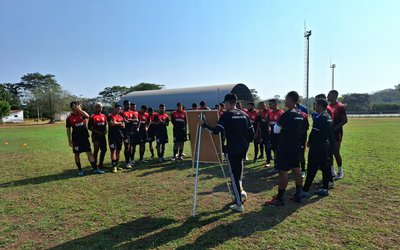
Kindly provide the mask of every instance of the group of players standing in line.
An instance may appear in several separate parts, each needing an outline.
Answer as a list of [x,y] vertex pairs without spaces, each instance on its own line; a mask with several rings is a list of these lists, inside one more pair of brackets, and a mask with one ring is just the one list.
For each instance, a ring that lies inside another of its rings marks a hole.
[[[314,178],[319,168],[323,173],[322,189],[316,192],[320,195],[328,195],[328,189],[333,187],[333,179],[343,179],[342,160],[340,154],[340,146],[343,134],[343,125],[347,123],[346,111],[343,104],[337,101],[338,91],[332,90],[327,97],[323,94],[317,95],[314,102],[313,127],[307,142],[307,134],[309,129],[308,112],[306,108],[299,103],[299,94],[294,91],[289,92],[285,99],[286,112],[278,107],[278,99],[273,99],[258,103],[257,110],[254,103],[249,103],[247,109],[243,109],[234,96],[215,106],[219,111],[221,123],[224,113],[240,110],[246,117],[253,132],[247,142],[254,142],[254,162],[266,156],[265,166],[269,168],[274,160],[274,167],[270,170],[279,172],[279,178],[280,182],[277,195],[265,205],[282,205],[284,193],[287,185],[287,171],[293,170],[296,183],[296,193],[292,196],[292,200],[299,201],[307,195]],[[183,159],[183,152],[184,144],[187,139],[187,118],[185,108],[181,103],[177,103],[177,109],[171,113],[171,119],[166,112],[166,105],[160,104],[158,114],[151,108],[143,105],[140,110],[136,110],[136,105],[125,99],[123,106],[115,105],[112,112],[106,117],[102,112],[102,103],[95,103],[95,113],[90,116],[81,108],[79,102],[71,102],[72,113],[68,117],[66,123],[69,144],[73,149],[79,176],[83,174],[80,161],[80,153],[86,152],[95,173],[104,173],[104,159],[107,149],[106,133],[108,136],[108,142],[111,153],[112,165],[112,171],[117,172],[119,168],[120,152],[124,143],[125,168],[132,169],[135,163],[134,159],[137,145],[139,145],[139,160],[144,163],[145,146],[148,142],[152,159],[154,155],[153,141],[156,141],[156,149],[159,162],[164,162],[165,146],[168,141],[167,125],[172,122],[174,142],[172,161]],[[243,190],[241,183],[243,168],[242,158],[247,158],[248,143],[244,143],[240,152],[245,152],[245,156],[231,159],[238,164],[233,164],[227,159],[230,166],[232,185],[237,190]],[[210,132],[221,133],[226,144],[223,151],[229,151],[229,142],[241,137],[235,132],[228,139],[229,129],[212,130],[209,126]],[[242,198],[235,195],[235,203],[232,208],[237,211],[243,211]],[[205,110],[210,109],[202,100],[199,107],[193,102],[192,110]],[[92,131],[92,139],[94,150],[92,155],[89,139],[88,129]],[[306,146],[310,148],[306,174],[305,152]],[[335,157],[338,167],[338,174],[336,175],[333,161]],[[240,124],[244,134],[248,132],[246,127]],[[302,179],[307,176],[304,186]],[[233,106],[225,107],[235,101]]]

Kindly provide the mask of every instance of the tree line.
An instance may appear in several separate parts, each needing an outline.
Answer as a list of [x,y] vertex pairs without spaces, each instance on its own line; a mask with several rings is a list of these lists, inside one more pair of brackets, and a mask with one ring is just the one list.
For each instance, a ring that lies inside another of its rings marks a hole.
[[55,122],[55,115],[60,112],[69,110],[69,103],[74,100],[80,101],[84,109],[90,112],[93,112],[93,104],[97,102],[102,102],[106,109],[110,109],[113,104],[121,97],[126,94],[135,91],[164,89],[164,85],[152,83],[140,83],[129,87],[117,85],[111,87],[107,87],[103,90],[99,92],[97,97],[93,98],[78,97],[64,89],[56,80],[55,75],[49,74],[43,74],[36,72],[23,75],[20,81],[15,83],[0,83],[0,119],[10,113],[10,110],[23,109],[25,117],[46,120],[47,118],[51,122]]

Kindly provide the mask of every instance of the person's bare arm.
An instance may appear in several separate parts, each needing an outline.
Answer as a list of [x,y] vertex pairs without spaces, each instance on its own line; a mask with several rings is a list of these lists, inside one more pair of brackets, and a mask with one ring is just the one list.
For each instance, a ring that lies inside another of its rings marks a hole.
[[67,134],[68,142],[70,147],[73,147],[72,139],[71,134],[71,129],[69,126],[67,129]]
[[81,106],[80,105],[76,105],[72,107],[74,108],[74,110],[78,112],[80,114],[86,119],[90,118],[89,117],[89,115],[86,111],[82,110]]

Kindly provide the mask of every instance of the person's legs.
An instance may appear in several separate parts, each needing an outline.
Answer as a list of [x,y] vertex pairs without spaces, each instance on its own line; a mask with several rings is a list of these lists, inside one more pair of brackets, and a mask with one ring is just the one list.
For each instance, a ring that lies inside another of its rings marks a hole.
[[242,205],[240,191],[240,181],[242,174],[242,165],[243,159],[245,155],[241,155],[237,156],[227,154],[227,161],[230,175],[232,188],[235,198],[235,202],[237,206],[241,207]]
[[173,156],[172,158],[174,161],[178,153],[179,145],[178,147],[178,142],[174,141],[173,148]]
[[178,159],[182,160],[184,147],[184,142],[182,141],[183,142],[179,142],[179,143],[178,147],[179,145],[178,154]]
[[254,157],[253,162],[254,164],[257,160],[257,158],[259,150],[259,145],[255,140],[254,143]]
[[304,185],[302,189],[305,192],[309,192],[310,188],[318,170],[318,164],[317,160],[318,160],[314,151],[312,150],[309,151],[308,160],[307,174],[306,179]]
[[93,140],[93,148],[94,146],[93,156],[96,163],[97,163],[99,148],[100,150],[100,141],[96,140]]
[[151,154],[151,158],[155,157],[154,156],[154,150],[153,143],[150,139],[149,144],[149,149]]
[[86,152],[88,159],[94,171],[98,170],[98,168],[92,153],[91,151],[87,152]]
[[260,159],[264,158],[264,145],[261,141],[259,144],[259,150],[260,154],[259,159]]
[[338,168],[338,177],[342,177],[343,175],[342,162],[342,158],[340,152],[341,145],[341,141],[337,141],[335,145],[334,151],[334,155]]
[[79,172],[82,172],[83,171],[81,165],[80,159],[80,155],[79,153],[75,153],[74,156],[75,162]]
[[139,149],[140,151],[140,161],[143,161],[145,150],[145,142],[142,142],[140,145]]
[[131,145],[129,139],[130,138],[126,138],[124,141],[124,149],[125,163],[128,168],[128,166],[130,161],[131,155]]
[[303,144],[300,150],[300,157],[301,171],[304,172],[306,171],[305,166],[306,166],[305,155],[305,151],[306,147],[304,143],[304,146]]
[[285,192],[288,184],[288,175],[287,171],[281,170],[279,170],[279,178],[278,191],[277,200],[282,201],[283,201]]
[[296,195],[296,200],[297,202],[301,202],[302,196],[301,198],[302,185],[303,181],[300,168],[301,167],[297,167],[292,169],[292,173],[294,174],[296,188],[296,192],[295,197]]

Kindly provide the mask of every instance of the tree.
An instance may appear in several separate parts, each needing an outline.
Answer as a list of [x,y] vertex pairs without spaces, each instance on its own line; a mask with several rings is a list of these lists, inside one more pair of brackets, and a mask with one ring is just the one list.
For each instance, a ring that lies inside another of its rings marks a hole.
[[152,83],[147,83],[141,82],[143,83],[140,83],[131,87],[128,89],[128,93],[131,92],[138,91],[153,90],[157,90],[162,89],[166,86],[165,85]]
[[355,93],[350,93],[352,94],[347,94],[343,95],[343,99],[342,102],[346,105],[346,109],[350,110],[351,111],[368,111],[369,107],[370,97],[370,95],[366,93],[365,94]]
[[37,111],[28,113],[36,113],[39,120],[40,114],[44,117],[50,119],[50,122],[54,122],[55,114],[63,109],[64,110],[67,93],[56,80],[54,75],[49,74],[43,75],[37,72],[35,73],[29,73],[21,77],[21,85],[24,89],[26,93],[27,101],[27,108],[31,111]]
[[396,85],[395,86],[395,90],[399,91],[400,93],[400,83]]
[[11,108],[8,102],[6,101],[0,101],[0,123],[4,122],[2,120],[3,117],[8,115],[10,114],[10,110]]
[[3,83],[1,84],[0,85],[0,100],[6,101],[8,102],[12,109],[16,109],[20,108],[21,104],[21,86],[17,83]]
[[260,100],[260,96],[258,95],[258,91],[255,89],[250,89],[250,91],[253,97],[254,101],[255,102],[261,101]]

